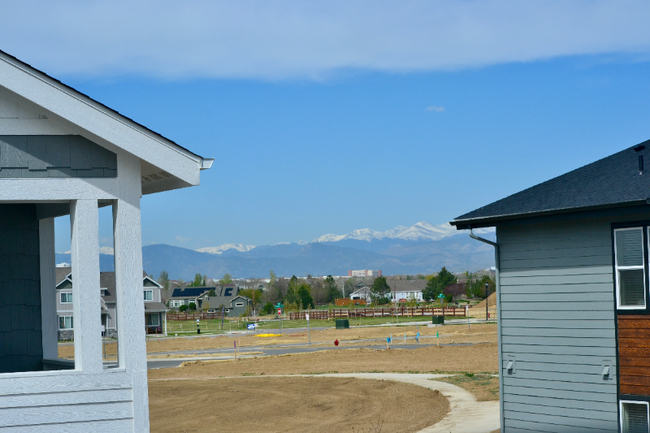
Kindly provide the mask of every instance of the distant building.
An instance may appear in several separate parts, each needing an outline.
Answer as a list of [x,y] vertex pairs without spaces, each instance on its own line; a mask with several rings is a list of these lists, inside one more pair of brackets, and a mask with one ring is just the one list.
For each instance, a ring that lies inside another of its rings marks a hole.
[[375,277],[382,276],[382,271],[380,270],[348,270],[348,277]]

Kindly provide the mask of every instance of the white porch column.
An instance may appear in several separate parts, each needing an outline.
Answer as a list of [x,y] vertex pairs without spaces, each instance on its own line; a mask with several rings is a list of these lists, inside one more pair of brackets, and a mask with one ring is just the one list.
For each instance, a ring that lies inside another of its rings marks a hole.
[[132,378],[133,384],[134,432],[149,432],[148,393],[143,282],[142,250],[140,209],[141,187],[140,159],[120,151],[117,156],[118,164],[119,199],[114,202],[113,209],[114,231],[114,247],[117,308],[119,367],[125,369]]
[[163,312],[162,314],[164,322],[164,335],[167,336],[167,327],[166,312]]
[[75,359],[75,369],[88,373],[97,373],[102,371],[101,313],[99,255],[98,224],[98,200],[84,200],[71,201],[71,253],[73,288],[73,320]]
[[56,264],[55,257],[55,241],[54,218],[47,218],[39,221],[40,265],[41,303],[42,336],[43,356],[44,359],[58,359],[58,324],[56,306],[56,281],[55,268]]

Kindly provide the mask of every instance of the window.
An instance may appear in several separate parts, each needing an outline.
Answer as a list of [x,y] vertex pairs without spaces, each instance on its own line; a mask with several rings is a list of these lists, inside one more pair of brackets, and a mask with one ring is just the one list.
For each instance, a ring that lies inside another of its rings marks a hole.
[[65,303],[72,303],[72,293],[70,292],[62,292],[64,293],[60,293],[60,301],[62,304]]
[[621,433],[647,433],[650,431],[649,427],[650,423],[649,418],[649,405],[647,402],[633,401],[620,401],[620,413]]
[[147,301],[152,301],[153,299],[153,290],[145,290],[144,293],[144,300]]
[[244,303],[242,302],[236,302],[235,305],[235,307],[243,307],[244,305]]
[[643,228],[638,227],[614,230],[614,239],[616,282],[617,307],[620,309],[646,309],[646,268],[644,256],[644,242],[643,238],[644,232]]
[[71,316],[60,316],[59,319],[59,329],[73,329],[73,317]]
[[159,314],[155,313],[157,314],[151,314],[147,315],[147,326],[159,326],[160,323],[159,318]]

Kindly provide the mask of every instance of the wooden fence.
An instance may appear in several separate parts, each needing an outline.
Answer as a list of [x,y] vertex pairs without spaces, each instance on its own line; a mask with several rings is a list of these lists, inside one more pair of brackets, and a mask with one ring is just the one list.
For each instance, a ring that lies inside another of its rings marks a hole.
[[191,320],[195,321],[197,319],[203,320],[212,319],[221,319],[221,312],[216,313],[181,313],[173,314],[167,313],[167,321],[184,321]]
[[311,319],[318,319],[325,320],[339,318],[355,318],[378,317],[392,317],[396,316],[403,317],[432,316],[442,316],[467,317],[467,307],[460,308],[456,307],[444,307],[444,309],[432,307],[397,307],[393,308],[367,308],[345,309],[313,310],[288,313],[290,320],[304,320],[307,312]]

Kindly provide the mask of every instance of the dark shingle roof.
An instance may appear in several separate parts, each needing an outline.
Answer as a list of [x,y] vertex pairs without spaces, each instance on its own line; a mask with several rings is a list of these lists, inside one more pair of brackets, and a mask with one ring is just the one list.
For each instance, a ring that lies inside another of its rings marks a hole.
[[174,289],[171,298],[183,298],[188,297],[195,298],[211,290],[216,290],[216,287],[188,287],[184,288],[178,288]]
[[495,221],[551,213],[557,213],[632,205],[648,204],[650,197],[650,171],[639,173],[639,154],[644,157],[646,167],[650,169],[650,140],[637,145],[522,191],[458,217],[450,223],[460,229],[471,227],[483,227],[495,225]]

